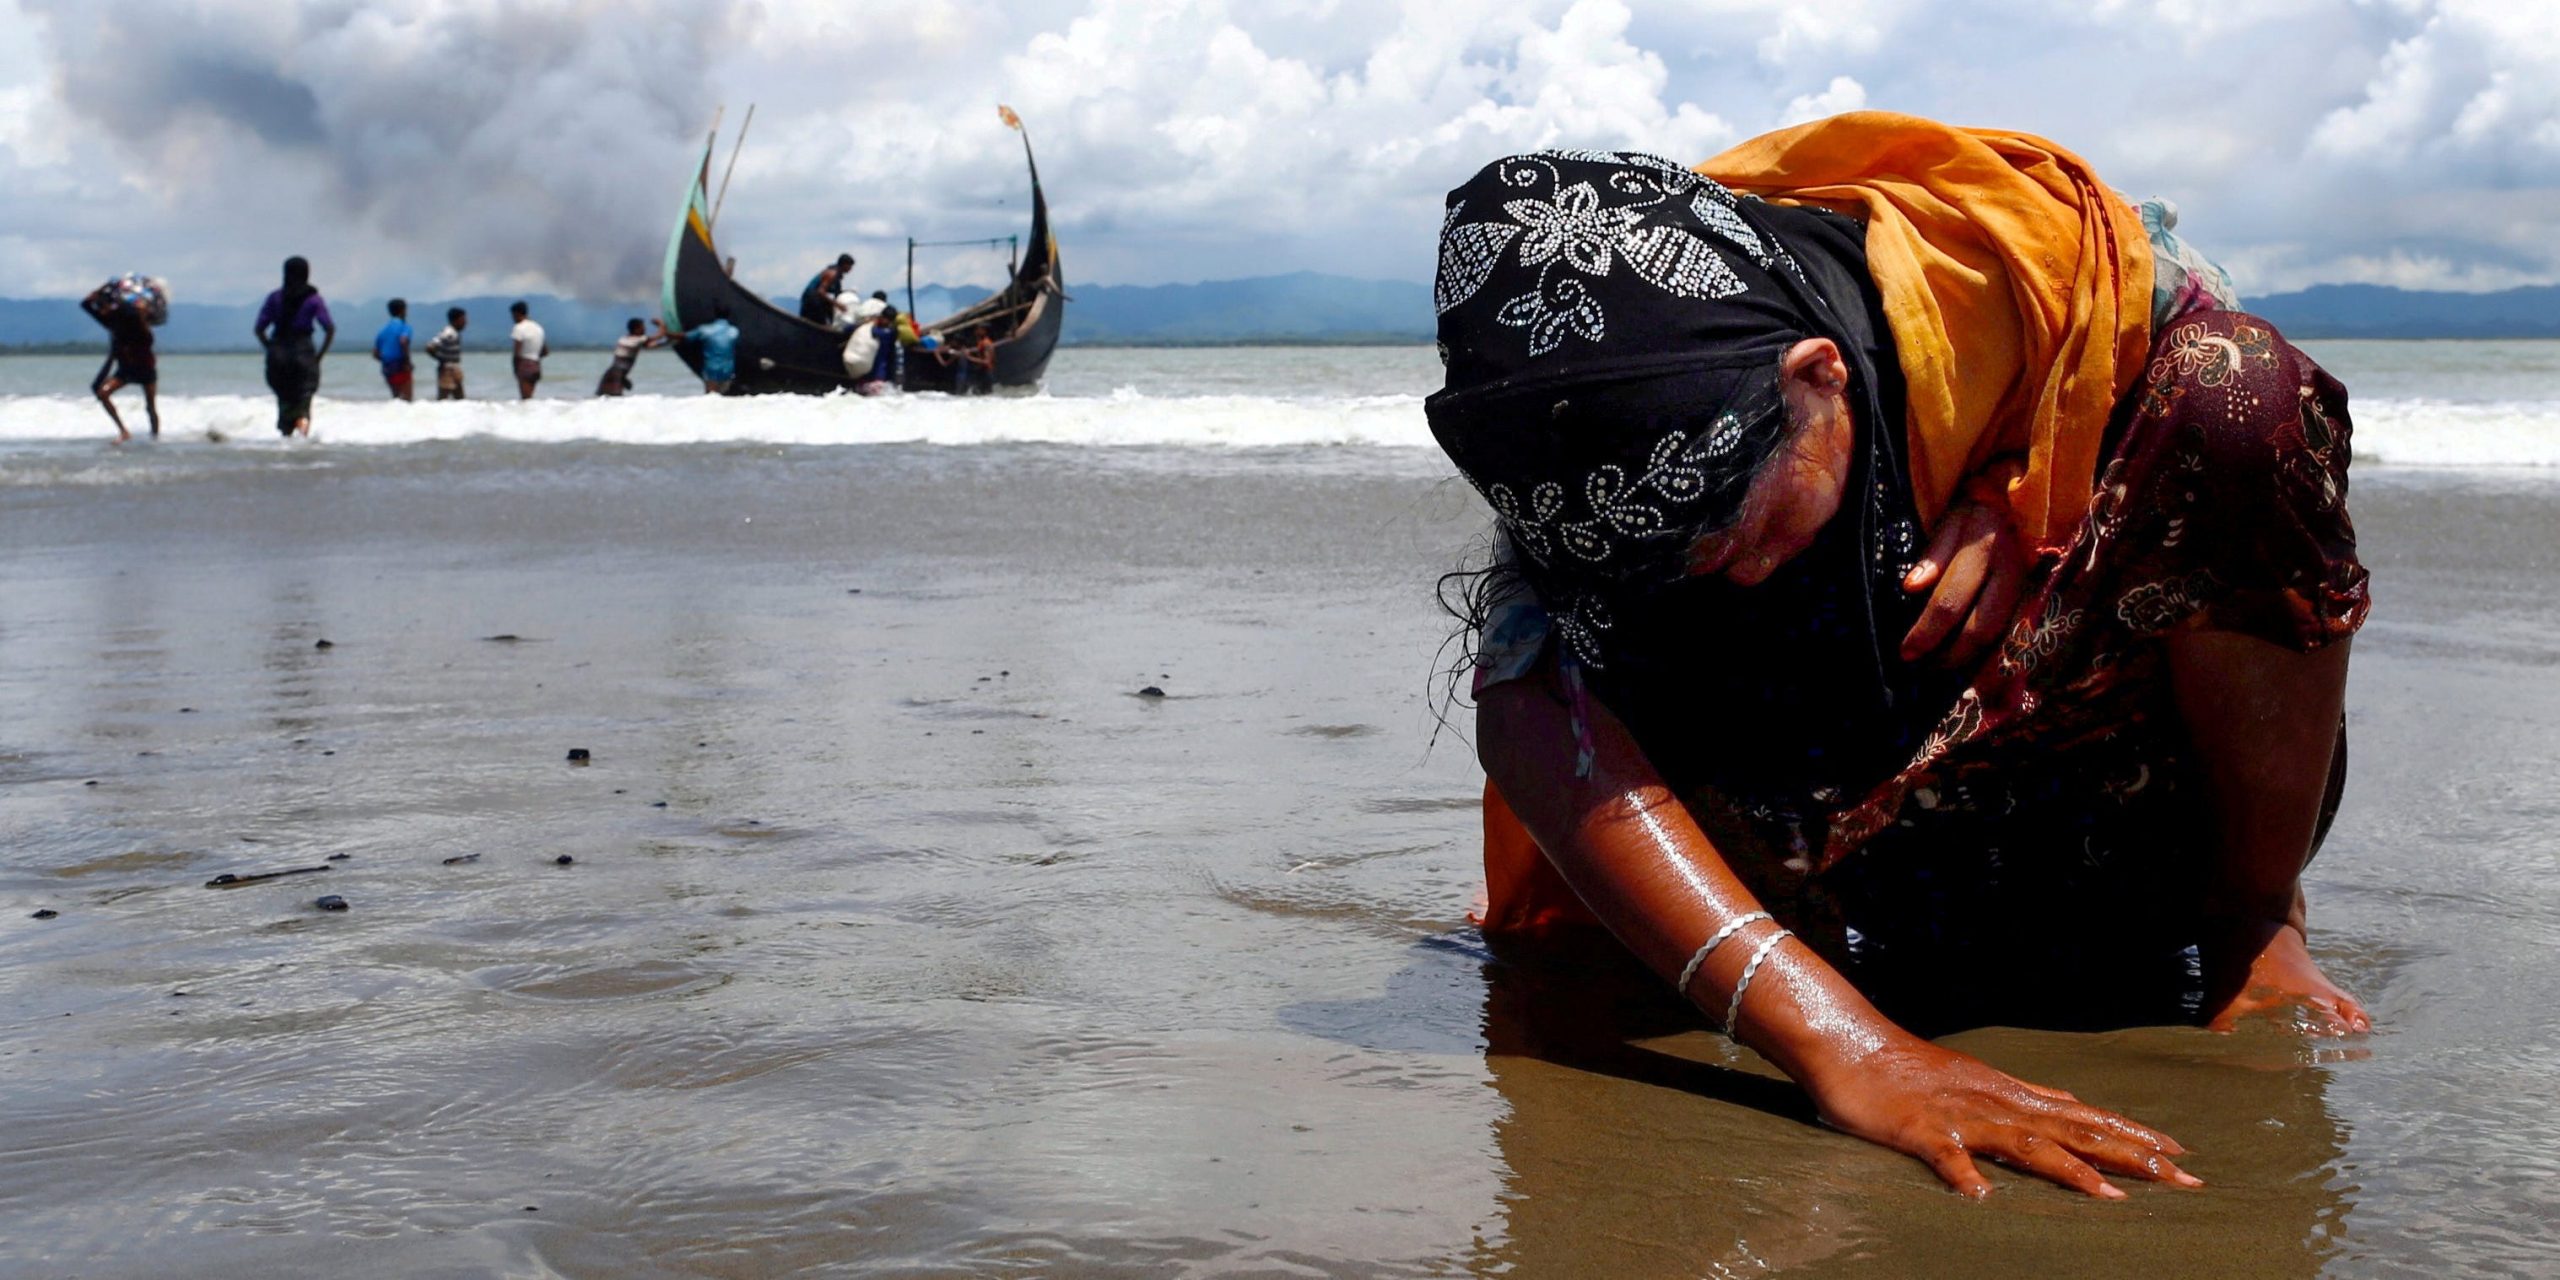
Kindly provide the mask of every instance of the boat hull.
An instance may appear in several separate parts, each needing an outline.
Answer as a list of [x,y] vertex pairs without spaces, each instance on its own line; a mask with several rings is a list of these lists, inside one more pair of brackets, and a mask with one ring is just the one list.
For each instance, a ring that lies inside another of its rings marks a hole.
[[[702,197],[710,157],[706,149],[704,166],[671,239],[664,267],[662,320],[679,335],[707,322],[723,307],[740,333],[729,394],[824,394],[854,387],[841,359],[845,333],[801,319],[735,282],[713,240]],[[995,389],[1036,389],[1060,340],[1067,300],[1036,167],[1032,171],[1033,218],[1029,251],[1004,290],[954,315],[925,325],[956,348],[980,325],[995,325],[1005,335],[996,341]],[[960,362],[917,348],[908,348],[899,385],[910,391],[953,391],[957,385]],[[703,358],[693,343],[677,342],[673,350],[699,377]]]

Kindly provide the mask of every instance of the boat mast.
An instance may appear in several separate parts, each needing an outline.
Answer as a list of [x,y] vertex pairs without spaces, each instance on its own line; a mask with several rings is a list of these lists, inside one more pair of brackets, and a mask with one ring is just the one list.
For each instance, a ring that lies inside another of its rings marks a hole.
[[[725,201],[725,193],[743,146],[743,141],[752,123],[755,105],[751,103],[742,122],[741,131],[733,145],[732,156],[724,171],[724,175],[707,224],[706,230],[716,230],[716,224],[720,209]],[[715,121],[715,139],[717,125]]]

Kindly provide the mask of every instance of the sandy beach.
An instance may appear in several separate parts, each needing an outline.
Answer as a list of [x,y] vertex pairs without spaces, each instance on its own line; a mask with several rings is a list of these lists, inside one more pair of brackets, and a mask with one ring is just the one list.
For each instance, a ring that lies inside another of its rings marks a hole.
[[[2163,1028],[2093,1036],[1980,1030],[1955,1044],[2174,1133],[2212,1187],[2099,1204],[2010,1176],[1988,1206],[1951,1198],[1917,1164],[1813,1126],[1797,1094],[1646,986],[1493,964],[1463,920],[1477,877],[1470,748],[1434,726],[1433,673],[1447,629],[1429,585],[1484,529],[1475,497],[1424,450],[537,444],[486,440],[393,448],[16,455],[0,518],[0,771],[0,1268],[12,1275],[1706,1275],[2505,1275],[2551,1267],[2560,1036],[2535,997],[2560,975],[2552,774],[2560,767],[2560,493],[2536,472],[2364,468],[2353,499],[2378,594],[2352,684],[2353,787],[2311,883],[2316,947],[2381,1028],[2344,1045]],[[211,878],[314,865],[329,871],[222,889]]]

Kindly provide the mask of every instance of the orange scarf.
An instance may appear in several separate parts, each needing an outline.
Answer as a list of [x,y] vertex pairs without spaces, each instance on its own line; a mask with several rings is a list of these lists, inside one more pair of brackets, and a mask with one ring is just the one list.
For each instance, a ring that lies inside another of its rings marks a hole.
[[1923,520],[1932,526],[1961,491],[1979,500],[2004,492],[2016,527],[2036,547],[2057,548],[2070,540],[2089,508],[2102,436],[2117,403],[2141,374],[2150,344],[2153,263],[2137,211],[2101,184],[2081,158],[2031,134],[1954,127],[1887,112],[1855,112],[1764,135],[1697,166],[1737,192],[1826,208],[1863,219],[1869,263],[1908,384],[1908,432],[1913,484]]

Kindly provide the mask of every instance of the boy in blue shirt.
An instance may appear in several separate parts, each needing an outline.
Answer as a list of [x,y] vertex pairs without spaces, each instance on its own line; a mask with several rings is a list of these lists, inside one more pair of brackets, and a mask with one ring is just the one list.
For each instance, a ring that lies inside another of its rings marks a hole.
[[374,341],[374,350],[392,397],[403,402],[413,400],[413,368],[411,360],[412,329],[406,320],[406,301],[395,297],[387,305],[391,319],[378,331]]

